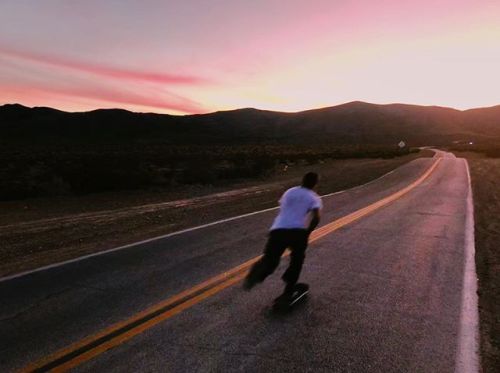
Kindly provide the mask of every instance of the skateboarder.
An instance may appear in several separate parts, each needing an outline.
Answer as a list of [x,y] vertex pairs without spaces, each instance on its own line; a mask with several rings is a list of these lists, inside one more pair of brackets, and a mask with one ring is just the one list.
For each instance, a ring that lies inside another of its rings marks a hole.
[[243,284],[244,289],[249,290],[258,283],[262,281],[276,269],[286,248],[290,248],[291,252],[290,265],[281,278],[287,283],[282,297],[291,299],[299,277],[303,263],[310,233],[315,229],[319,222],[322,205],[321,199],[314,191],[318,181],[318,174],[311,172],[304,175],[301,186],[292,187],[283,194],[280,200],[280,210],[270,229],[269,236],[262,258],[252,267]]

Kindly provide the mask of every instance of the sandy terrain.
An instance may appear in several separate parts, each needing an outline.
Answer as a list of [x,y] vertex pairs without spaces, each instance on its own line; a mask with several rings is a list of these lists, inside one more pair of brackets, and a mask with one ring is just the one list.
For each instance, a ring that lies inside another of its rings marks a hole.
[[477,155],[466,155],[470,165],[474,197],[475,219],[476,260],[477,272],[479,279],[479,302],[482,356],[484,372],[497,372],[500,365],[500,253],[499,249],[500,239],[500,159],[477,158]]

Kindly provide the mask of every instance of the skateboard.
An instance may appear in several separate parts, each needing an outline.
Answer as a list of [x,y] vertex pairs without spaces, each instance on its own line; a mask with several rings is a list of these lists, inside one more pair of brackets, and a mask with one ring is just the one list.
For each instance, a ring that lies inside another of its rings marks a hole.
[[293,308],[293,306],[302,301],[305,300],[309,291],[309,285],[304,283],[296,283],[294,291],[291,297],[287,296],[283,294],[276,298],[273,305],[273,310],[275,311],[282,312],[287,311]]

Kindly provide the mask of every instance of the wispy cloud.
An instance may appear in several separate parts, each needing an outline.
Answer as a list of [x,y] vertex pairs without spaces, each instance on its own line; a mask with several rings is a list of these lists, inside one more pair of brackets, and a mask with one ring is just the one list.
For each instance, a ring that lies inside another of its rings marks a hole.
[[10,102],[13,98],[23,102],[25,98],[30,102],[42,102],[50,97],[58,97],[63,98],[66,103],[72,102],[77,106],[87,101],[103,102],[117,104],[121,107],[126,107],[132,110],[137,110],[141,107],[154,111],[162,110],[193,114],[200,113],[206,111],[199,103],[184,97],[165,91],[160,95],[149,92],[132,92],[110,86],[102,87],[78,85],[79,86],[48,86],[40,84],[32,84],[28,86],[18,85],[9,85],[3,86],[0,95],[0,101],[9,98],[6,102]]
[[[73,102],[77,106],[84,101],[95,101],[98,107],[103,105],[98,102],[112,104],[134,110],[142,108],[147,108],[152,111],[172,111],[189,114],[200,113],[206,111],[199,103],[187,97],[172,92],[173,88],[181,85],[193,87],[205,84],[206,80],[198,77],[186,75],[166,74],[148,71],[139,71],[87,63],[55,57],[38,55],[30,52],[22,52],[0,46],[0,57],[8,58],[4,62],[4,67],[10,67],[11,73],[4,76],[0,84],[2,92],[0,98],[9,101],[16,99],[22,102],[26,99],[37,102],[42,102],[45,95],[58,96],[66,102]],[[9,60],[13,62],[10,66],[5,62]],[[66,71],[75,72],[67,75]],[[89,74],[97,77],[89,78]],[[8,96],[9,91],[13,96]]]
[[201,77],[189,75],[162,73],[160,72],[128,69],[115,66],[108,66],[86,62],[82,62],[61,57],[44,55],[23,51],[16,50],[5,47],[0,47],[0,55],[32,62],[64,68],[116,79],[140,81],[165,84],[178,85],[200,85],[209,83],[209,80]]

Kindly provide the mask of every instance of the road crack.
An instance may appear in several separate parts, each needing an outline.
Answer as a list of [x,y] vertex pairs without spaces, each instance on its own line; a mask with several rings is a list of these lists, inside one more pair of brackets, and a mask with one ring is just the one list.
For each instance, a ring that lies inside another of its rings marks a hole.
[[50,299],[71,290],[71,287],[67,287],[56,292],[48,294],[40,299],[19,311],[11,315],[10,315],[0,318],[0,322],[5,322],[14,320],[22,316],[28,312],[39,306]]

